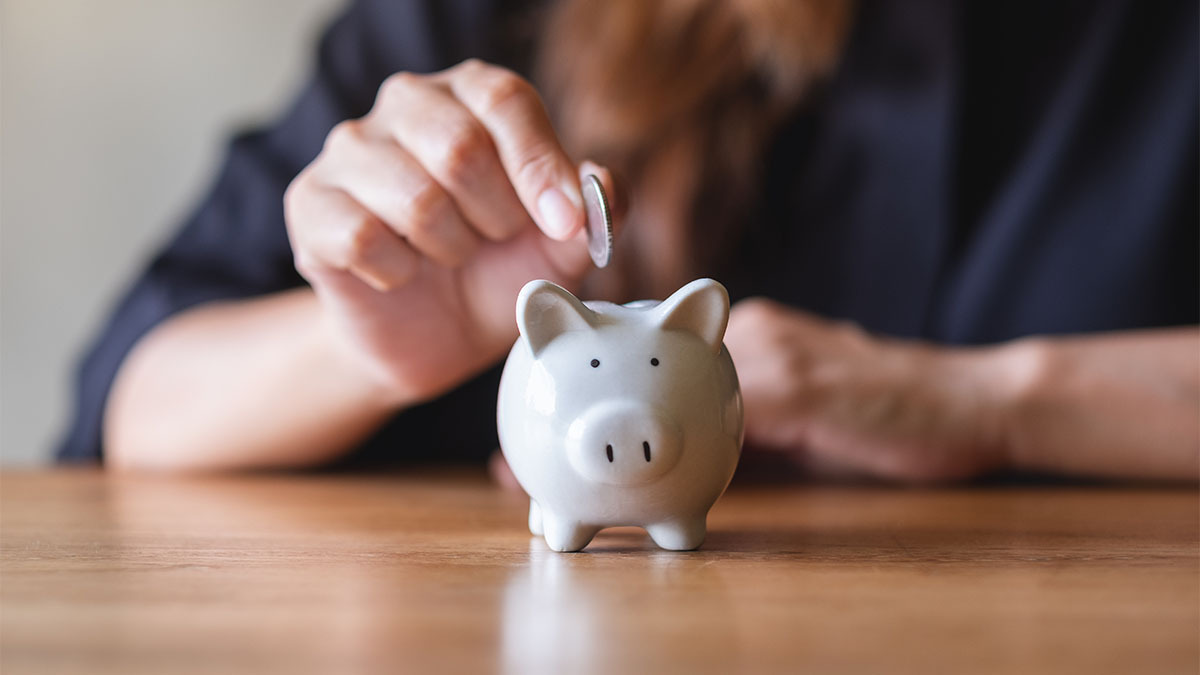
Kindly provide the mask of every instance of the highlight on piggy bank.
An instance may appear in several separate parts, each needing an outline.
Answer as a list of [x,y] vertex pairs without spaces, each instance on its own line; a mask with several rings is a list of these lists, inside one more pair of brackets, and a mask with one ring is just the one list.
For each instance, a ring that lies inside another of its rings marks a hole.
[[498,395],[498,428],[502,451],[514,475],[530,497],[529,528],[556,551],[576,551],[586,547],[600,529],[617,526],[642,526],[657,545],[668,550],[693,550],[705,540],[707,513],[728,485],[736,468],[743,439],[743,404],[734,365],[722,341],[729,316],[729,298],[724,286],[709,278],[689,283],[664,301],[642,301],[621,305],[605,302],[581,302],[565,289],[545,280],[530,281],[519,294],[516,311],[520,335],[505,364]]

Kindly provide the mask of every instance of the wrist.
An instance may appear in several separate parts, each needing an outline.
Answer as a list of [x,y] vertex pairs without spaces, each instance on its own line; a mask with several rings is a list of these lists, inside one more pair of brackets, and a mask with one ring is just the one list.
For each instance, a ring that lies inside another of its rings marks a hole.
[[1052,342],[1043,338],[1025,338],[983,349],[986,353],[990,406],[993,412],[995,438],[999,454],[1005,467],[1014,470],[1037,470],[1045,464],[1030,454],[1030,445],[1025,440],[1037,414],[1036,407],[1046,388],[1057,375],[1053,373],[1058,370],[1056,352]]
[[347,399],[353,401],[364,410],[377,412],[382,415],[390,415],[412,405],[421,398],[419,394],[385,368],[359,351],[325,311],[320,313],[316,327],[311,336],[311,345],[315,367],[321,368],[328,376],[328,385]]
[[978,472],[1023,468],[1024,462],[1015,430],[1019,428],[1029,400],[1042,375],[1044,345],[1033,341],[1020,341],[991,346],[948,348],[921,347],[924,357],[917,360],[919,367],[918,376],[935,387],[944,419],[957,429],[962,451],[970,455],[969,463]]

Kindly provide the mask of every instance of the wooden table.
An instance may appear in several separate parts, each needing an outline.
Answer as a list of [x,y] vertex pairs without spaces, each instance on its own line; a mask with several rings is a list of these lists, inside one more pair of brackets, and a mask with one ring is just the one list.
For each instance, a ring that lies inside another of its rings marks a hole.
[[0,666],[4,673],[462,672],[477,673],[842,672],[1195,673],[1200,665],[1199,499],[1196,489],[1020,486],[929,490],[736,484],[711,513],[709,540],[698,553],[659,552],[638,529],[605,532],[582,554],[556,554],[526,533],[524,498],[493,487],[481,473],[444,470],[401,476],[302,475],[193,478],[129,477],[63,470],[0,475]]

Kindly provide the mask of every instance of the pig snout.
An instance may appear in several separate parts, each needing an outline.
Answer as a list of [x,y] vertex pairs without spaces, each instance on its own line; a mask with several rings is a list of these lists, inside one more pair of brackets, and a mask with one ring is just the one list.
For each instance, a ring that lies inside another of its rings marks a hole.
[[662,410],[642,402],[616,400],[597,403],[573,421],[568,430],[568,458],[575,471],[585,478],[594,482],[617,485],[633,485],[649,482],[663,475],[677,463],[681,452],[682,434],[674,420]]

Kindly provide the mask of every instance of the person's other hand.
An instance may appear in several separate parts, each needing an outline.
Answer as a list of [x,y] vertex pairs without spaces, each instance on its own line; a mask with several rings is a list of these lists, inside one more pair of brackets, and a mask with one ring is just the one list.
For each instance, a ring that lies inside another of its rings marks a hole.
[[1002,405],[1012,377],[991,349],[941,349],[918,343],[876,338],[849,324],[830,322],[761,298],[739,302],[732,310],[725,341],[737,368],[744,397],[748,446],[803,453],[803,459],[825,470],[861,472],[890,479],[932,481],[965,478],[1005,466]]
[[333,329],[330,333],[399,406],[431,398],[455,386],[499,358],[515,339],[514,302],[521,285],[534,278],[546,278],[572,289],[589,268],[580,185],[581,173],[596,173],[619,211],[620,199],[608,170],[593,165],[575,166],[562,149],[535,88],[511,71],[476,61],[469,61],[432,75],[396,74],[383,84],[370,114],[335,126],[320,154],[290,185],[285,198],[286,219],[297,268],[315,289]]

